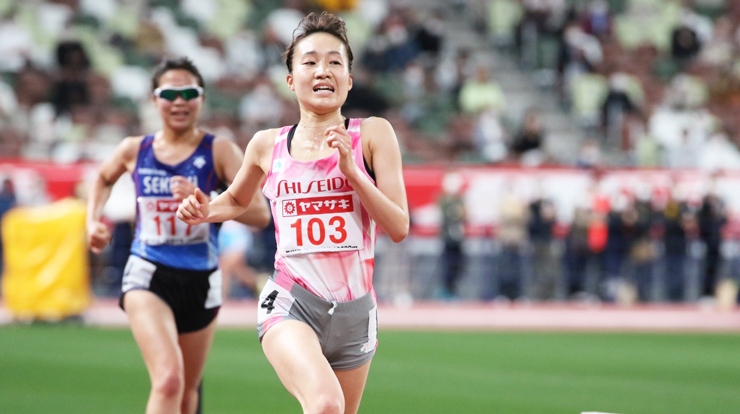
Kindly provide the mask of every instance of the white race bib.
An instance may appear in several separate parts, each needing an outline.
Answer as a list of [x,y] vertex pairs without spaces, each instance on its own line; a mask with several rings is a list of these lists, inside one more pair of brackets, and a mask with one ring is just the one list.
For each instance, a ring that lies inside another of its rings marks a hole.
[[360,199],[355,193],[344,193],[321,196],[312,196],[278,200],[276,212],[280,241],[278,246],[282,255],[306,254],[304,253],[360,250],[364,248],[364,243]]
[[209,237],[209,223],[190,225],[176,218],[176,212],[180,202],[174,198],[154,197],[139,197],[138,199],[141,227],[140,239],[145,243],[151,245],[159,245],[163,244],[178,245],[194,244],[207,242]]

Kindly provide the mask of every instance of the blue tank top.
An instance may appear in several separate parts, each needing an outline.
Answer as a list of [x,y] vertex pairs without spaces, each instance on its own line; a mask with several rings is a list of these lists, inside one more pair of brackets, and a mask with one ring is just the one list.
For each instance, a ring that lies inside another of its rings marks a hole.
[[172,267],[194,270],[209,270],[217,267],[218,252],[217,241],[219,227],[214,223],[207,223],[191,226],[176,218],[176,212],[180,202],[173,197],[169,186],[171,177],[178,175],[185,177],[199,187],[206,195],[210,195],[220,184],[214,165],[212,147],[214,136],[207,133],[192,155],[182,162],[173,166],[162,163],[156,159],[153,149],[154,135],[146,136],[141,142],[136,165],[132,177],[135,187],[137,199],[137,219],[135,236],[131,249],[132,254],[148,260]]

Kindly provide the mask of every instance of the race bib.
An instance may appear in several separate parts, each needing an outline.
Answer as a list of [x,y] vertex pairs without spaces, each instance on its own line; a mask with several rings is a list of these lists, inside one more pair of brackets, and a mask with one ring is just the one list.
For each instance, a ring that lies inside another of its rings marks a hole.
[[360,201],[358,196],[353,193],[343,193],[324,196],[283,199],[277,201],[277,222],[280,238],[279,249],[282,255],[306,254],[304,253],[360,250],[364,248],[364,242]]
[[145,243],[151,245],[159,245],[163,244],[180,245],[203,243],[208,241],[209,233],[209,223],[203,223],[196,225],[190,225],[176,218],[176,212],[180,202],[174,198],[151,197],[138,197],[141,228],[140,239]]

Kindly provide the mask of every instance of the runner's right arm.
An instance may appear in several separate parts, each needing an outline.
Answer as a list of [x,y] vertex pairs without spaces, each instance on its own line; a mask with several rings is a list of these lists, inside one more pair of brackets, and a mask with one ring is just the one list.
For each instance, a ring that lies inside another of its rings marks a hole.
[[110,196],[113,185],[124,173],[131,170],[141,141],[143,137],[128,137],[119,144],[113,156],[102,165],[92,183],[88,193],[87,215],[86,222],[88,247],[97,255],[110,242],[111,234],[107,226],[101,221],[103,208]]
[[[238,146],[231,141],[223,139],[219,139],[214,142],[214,157],[216,164],[217,171],[222,181],[226,182],[228,186],[232,185],[235,178],[244,162],[244,156]],[[233,219],[244,224],[260,228],[264,228],[269,224],[271,217],[268,204],[258,187],[257,188],[246,210],[241,214]]]

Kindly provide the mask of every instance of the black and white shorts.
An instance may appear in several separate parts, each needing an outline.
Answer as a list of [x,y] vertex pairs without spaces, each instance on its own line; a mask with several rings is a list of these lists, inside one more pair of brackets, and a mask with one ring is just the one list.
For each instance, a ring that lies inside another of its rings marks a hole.
[[359,298],[345,302],[328,301],[315,295],[299,285],[295,283],[289,291],[270,279],[262,290],[259,300],[258,319],[258,329],[260,341],[271,327],[284,320],[297,320],[308,324],[318,336],[324,355],[334,370],[347,370],[359,367],[371,360],[374,355],[377,344],[377,307],[373,290]]
[[122,291],[119,302],[120,307],[125,310],[123,298],[128,291],[141,289],[150,291],[159,297],[172,309],[179,334],[194,332],[207,327],[216,317],[222,303],[222,277],[219,268],[203,271],[175,268],[148,261],[137,256],[131,255],[128,260],[124,271]]

